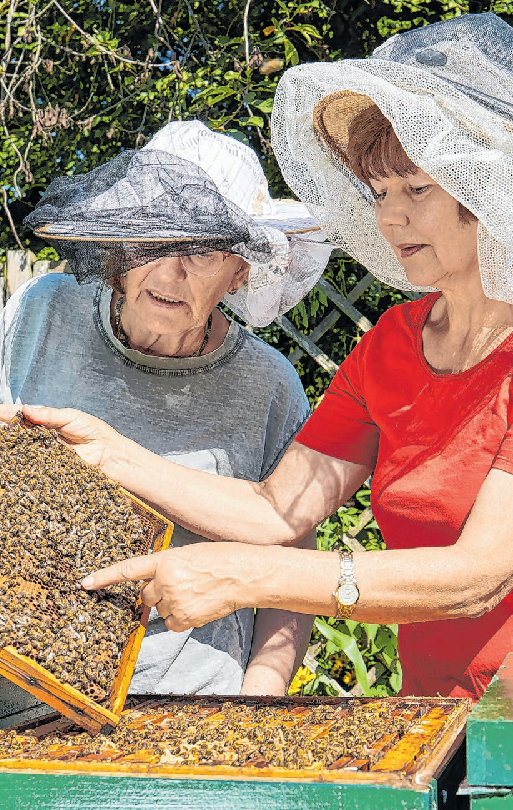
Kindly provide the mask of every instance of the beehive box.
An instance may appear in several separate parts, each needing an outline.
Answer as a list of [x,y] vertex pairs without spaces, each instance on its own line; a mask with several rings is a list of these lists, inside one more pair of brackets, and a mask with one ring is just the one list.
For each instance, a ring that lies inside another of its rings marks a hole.
[[35,723],[0,733],[0,794],[13,797],[2,807],[10,808],[129,808],[136,810],[159,807],[199,810],[224,809],[320,810],[368,808],[372,810],[434,810],[442,793],[455,792],[459,776],[442,780],[462,739],[470,701],[453,699],[251,698],[190,697],[145,699],[125,710],[117,728],[108,736],[88,737],[76,729],[62,727],[62,720]]
[[471,807],[476,810],[505,810],[513,807],[513,653],[510,653],[492,680],[481,699],[471,712],[468,723],[467,746],[467,784],[466,792],[471,796]]
[[19,417],[0,432],[0,674],[93,733],[118,723],[148,621],[149,609],[142,606],[138,583],[124,583],[98,592],[85,592],[78,582],[92,570],[128,556],[166,548],[170,544],[173,524],[83,461],[58,440],[55,433],[32,425]]

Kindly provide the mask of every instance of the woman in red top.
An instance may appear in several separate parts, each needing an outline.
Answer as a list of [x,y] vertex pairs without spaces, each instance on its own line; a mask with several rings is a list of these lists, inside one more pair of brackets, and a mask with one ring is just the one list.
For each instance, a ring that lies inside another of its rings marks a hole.
[[[218,478],[174,465],[120,436],[102,422],[75,411],[24,408],[30,419],[55,426],[83,457],[139,495],[151,499],[185,527],[219,542],[200,544],[126,562],[90,576],[84,587],[99,587],[126,578],[151,580],[143,593],[174,631],[197,626],[247,605],[352,617],[359,621],[399,623],[404,694],[467,696],[477,699],[513,645],[513,405],[511,396],[513,367],[513,243],[509,228],[512,194],[513,115],[503,97],[513,98],[512,30],[490,14],[459,18],[394,37],[369,60],[301,66],[287,73],[275,100],[274,145],[289,184],[309,205],[327,232],[379,276],[404,288],[435,291],[420,300],[391,308],[344,362],[321,403],[267,481],[260,484]],[[346,501],[373,472],[372,506],[389,550],[341,555],[288,548]]]

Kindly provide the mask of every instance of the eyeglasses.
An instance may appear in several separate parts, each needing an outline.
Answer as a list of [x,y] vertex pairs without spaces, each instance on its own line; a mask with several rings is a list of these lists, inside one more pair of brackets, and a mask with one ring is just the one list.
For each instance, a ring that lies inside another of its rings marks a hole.
[[216,251],[202,254],[193,254],[180,256],[180,261],[186,273],[199,277],[212,277],[219,273],[226,258],[233,254],[225,251]]

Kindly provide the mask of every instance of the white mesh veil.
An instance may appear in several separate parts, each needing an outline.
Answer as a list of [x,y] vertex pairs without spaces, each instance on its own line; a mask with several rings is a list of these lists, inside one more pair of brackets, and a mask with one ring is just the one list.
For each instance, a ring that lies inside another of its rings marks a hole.
[[314,286],[329,259],[331,245],[321,243],[325,237],[303,204],[292,201],[275,202],[270,198],[265,177],[255,154],[247,147],[231,138],[213,132],[199,122],[173,122],[158,133],[146,147],[138,151],[126,151],[107,163],[85,174],[61,177],[52,182],[34,210],[24,221],[41,236],[55,245],[59,253],[67,259],[79,283],[118,275],[162,257],[225,250],[241,256],[250,264],[249,281],[234,295],[227,295],[226,302],[230,308],[252,325],[264,326],[295,304]]
[[287,183],[302,200],[333,243],[338,244],[384,282],[404,290],[428,290],[411,285],[387,241],[381,235],[375,222],[373,197],[368,187],[348,170],[313,129],[313,109],[324,97],[345,89],[369,97],[389,119],[409,158],[479,218],[478,243],[480,271],[486,296],[513,304],[513,229],[510,222],[513,203],[513,29],[492,13],[458,17],[392,37],[375,51],[370,59],[300,65],[288,70],[281,79],[275,97],[272,125],[272,145]]

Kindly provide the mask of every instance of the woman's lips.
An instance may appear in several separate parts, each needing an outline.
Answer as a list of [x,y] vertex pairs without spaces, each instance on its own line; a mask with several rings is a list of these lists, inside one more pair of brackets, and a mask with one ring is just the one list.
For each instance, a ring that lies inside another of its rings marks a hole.
[[176,308],[182,306],[185,302],[181,300],[176,300],[169,297],[163,295],[154,291],[146,290],[146,292],[152,304],[158,306],[166,308]]
[[406,257],[410,257],[414,255],[424,248],[426,246],[423,244],[412,244],[408,245],[404,244],[405,245],[399,245],[397,246],[401,253],[402,258]]

